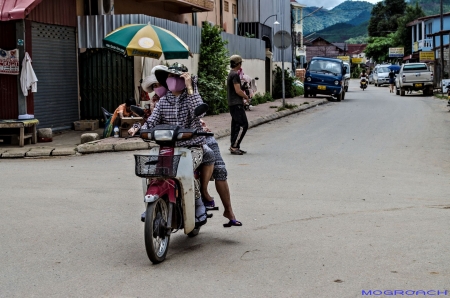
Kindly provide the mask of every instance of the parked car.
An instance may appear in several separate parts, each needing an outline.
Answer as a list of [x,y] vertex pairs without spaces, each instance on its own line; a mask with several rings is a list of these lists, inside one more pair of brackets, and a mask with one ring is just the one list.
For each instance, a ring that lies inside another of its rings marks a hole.
[[347,68],[340,59],[336,59],[323,57],[313,57],[309,63],[308,63],[305,75],[304,88],[304,97],[315,96],[318,94],[330,95],[334,97],[339,101],[343,100],[345,96],[345,73]]
[[348,92],[348,89],[351,76],[351,72],[350,64],[346,62],[343,62],[344,66],[345,67],[346,67],[345,77],[344,86],[345,92]]
[[374,68],[373,73],[373,77],[374,85],[379,87],[383,85],[388,85],[389,83],[389,75],[390,69],[387,67],[390,65],[382,65],[378,66],[378,65]]
[[373,84],[374,83],[373,76],[373,71],[369,74],[368,78],[368,82],[369,84]]
[[426,63],[410,63],[406,64],[403,64],[396,78],[395,86],[396,88],[396,94],[399,95],[404,96],[406,91],[418,91],[422,90],[424,95],[433,95],[433,72],[429,70]]

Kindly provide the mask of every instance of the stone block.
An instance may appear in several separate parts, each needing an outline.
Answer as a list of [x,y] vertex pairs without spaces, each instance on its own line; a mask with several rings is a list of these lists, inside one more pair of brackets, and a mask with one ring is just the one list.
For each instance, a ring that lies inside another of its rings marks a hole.
[[77,152],[84,154],[95,153],[106,152],[110,152],[114,151],[114,144],[108,143],[110,144],[94,143],[88,143],[82,144],[77,146]]
[[28,151],[25,155],[27,157],[35,157],[50,156],[52,151],[53,151],[53,148],[40,148],[36,149],[32,149]]
[[81,135],[81,144],[84,144],[90,142],[95,141],[100,139],[99,135],[96,133],[85,133]]
[[51,140],[52,136],[52,129],[50,128],[40,128],[42,129],[37,129],[37,137],[40,138],[50,138]]
[[26,153],[31,149],[10,149],[7,151],[2,153],[2,158],[21,158],[25,157]]
[[75,155],[76,153],[76,148],[72,147],[69,147],[65,148],[56,148],[52,151],[51,155],[54,156],[64,156]]

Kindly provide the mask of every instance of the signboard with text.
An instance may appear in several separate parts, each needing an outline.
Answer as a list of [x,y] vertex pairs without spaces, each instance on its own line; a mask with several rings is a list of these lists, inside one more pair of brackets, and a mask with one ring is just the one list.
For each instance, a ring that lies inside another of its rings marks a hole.
[[434,52],[432,51],[422,51],[420,52],[419,53],[419,60],[422,61],[434,61],[435,57],[434,56]]
[[389,48],[389,57],[404,57],[404,49],[403,47],[399,48],[401,47],[397,48]]
[[365,58],[352,58],[351,61],[352,59],[352,64],[358,64],[365,63]]
[[350,56],[337,56],[337,59],[339,59],[345,62],[350,62]]
[[0,50],[0,74],[4,74],[17,75],[19,74],[19,59],[18,57],[19,51],[16,49],[8,51],[1,49]]

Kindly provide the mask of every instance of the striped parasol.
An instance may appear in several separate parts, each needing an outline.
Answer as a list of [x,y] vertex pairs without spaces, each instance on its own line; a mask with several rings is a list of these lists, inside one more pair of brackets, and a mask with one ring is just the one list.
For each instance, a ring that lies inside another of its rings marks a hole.
[[191,54],[187,45],[178,37],[170,31],[150,24],[130,24],[118,28],[110,33],[102,40],[105,47],[116,51],[128,56],[139,56],[159,59],[163,53],[166,60],[175,59],[187,59]]

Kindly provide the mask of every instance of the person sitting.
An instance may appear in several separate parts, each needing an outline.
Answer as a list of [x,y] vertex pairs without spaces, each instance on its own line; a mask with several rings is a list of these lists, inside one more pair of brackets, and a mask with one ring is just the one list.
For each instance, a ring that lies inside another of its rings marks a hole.
[[[192,79],[186,67],[180,63],[176,63],[166,69],[159,69],[155,70],[155,75],[159,83],[167,89],[167,93],[159,100],[150,116],[142,125],[141,129],[148,129],[160,124],[176,125],[185,128],[202,130],[202,126],[199,117],[195,116],[194,109],[204,102],[198,93],[193,93],[192,83]],[[215,159],[213,151],[206,145],[206,138],[203,136],[198,136],[192,139],[183,141],[177,141],[176,147],[189,147],[192,153],[195,169],[201,165],[200,169],[201,173],[200,190],[201,196],[196,196],[196,200],[203,198],[209,200],[211,199],[207,191],[208,184],[213,172]],[[196,212],[196,225],[200,226],[207,222],[206,212]],[[134,127],[128,131],[133,135],[140,129],[136,127]],[[196,206],[200,210],[205,209],[204,205],[196,202]]]
[[[224,207],[224,211],[223,216],[229,219],[229,223],[223,224],[224,227],[242,226],[242,222],[237,220],[233,211],[231,203],[231,197],[227,180],[227,172],[225,164],[221,155],[219,146],[216,140],[213,136],[207,136],[206,139],[206,144],[214,153],[215,159],[214,168],[212,176],[214,178],[216,190],[219,195],[221,200]],[[204,200],[205,207],[215,207],[215,203],[213,197],[210,196],[211,200]],[[204,131],[211,132],[211,131],[203,120],[200,120]]]
[[146,120],[151,114],[160,98],[166,95],[167,89],[159,83],[155,75],[155,71],[158,69],[163,70],[167,70],[167,66],[161,65],[153,67],[151,71],[151,75],[146,77],[141,84],[144,91],[150,94],[154,92],[154,94],[150,100],[150,106],[144,110],[145,112],[144,120]]
[[112,133],[115,126],[120,126],[120,120],[124,117],[138,116],[138,115],[131,111],[131,105],[136,105],[136,102],[134,98],[128,98],[125,103],[118,106],[114,112],[114,114],[105,122],[104,138],[110,137]]

